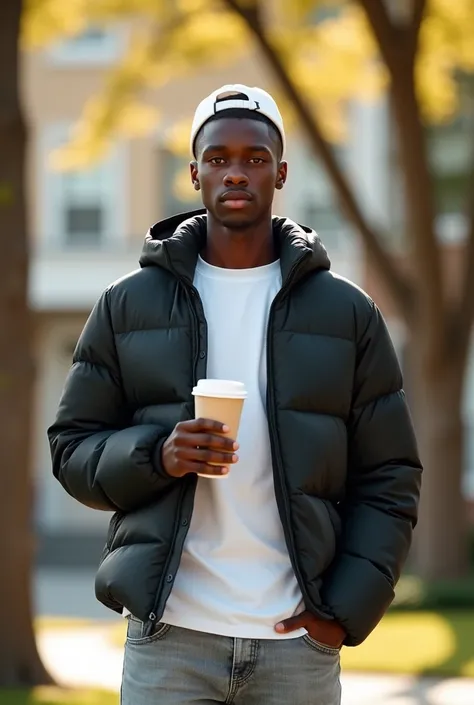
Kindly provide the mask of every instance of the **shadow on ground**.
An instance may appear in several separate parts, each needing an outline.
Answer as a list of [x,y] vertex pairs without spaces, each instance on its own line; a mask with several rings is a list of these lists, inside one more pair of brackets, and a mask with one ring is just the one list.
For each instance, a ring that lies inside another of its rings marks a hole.
[[410,702],[416,703],[416,705],[439,705],[439,698],[435,700],[432,696],[435,688],[444,682],[444,678],[431,678],[428,680],[422,680],[421,678],[413,683],[413,685],[408,688],[404,688],[396,693],[396,698],[401,700],[403,703],[406,700]]
[[474,674],[474,633],[472,629],[472,620],[469,624],[465,612],[448,611],[450,612],[442,612],[441,615],[449,627],[453,635],[455,647],[450,656],[436,666],[436,668],[426,669],[420,674],[427,677],[468,675],[472,677]]

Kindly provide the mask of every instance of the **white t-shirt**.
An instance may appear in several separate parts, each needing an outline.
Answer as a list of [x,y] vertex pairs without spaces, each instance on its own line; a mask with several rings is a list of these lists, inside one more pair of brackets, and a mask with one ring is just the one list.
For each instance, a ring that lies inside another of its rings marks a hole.
[[193,515],[176,579],[162,619],[164,623],[204,632],[232,637],[264,639],[295,638],[307,632],[300,630],[284,636],[273,631],[276,623],[303,610],[302,596],[291,565],[276,504],[266,410],[266,336],[270,305],[281,287],[280,262],[250,269],[230,270],[212,266],[199,258],[194,283],[201,296],[208,325],[208,352],[207,377],[243,381],[249,393],[244,405],[239,433],[239,462],[231,467],[228,477],[217,479],[199,478]]

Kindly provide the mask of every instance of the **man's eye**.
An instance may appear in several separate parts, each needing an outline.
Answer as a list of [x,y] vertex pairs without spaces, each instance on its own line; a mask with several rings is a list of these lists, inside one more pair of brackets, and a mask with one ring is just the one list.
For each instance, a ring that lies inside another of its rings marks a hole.
[[261,164],[264,162],[263,158],[259,158],[255,157],[250,159],[250,162],[254,164]]
[[225,160],[221,157],[215,157],[210,159],[210,163],[212,164],[219,165],[223,163],[224,161]]

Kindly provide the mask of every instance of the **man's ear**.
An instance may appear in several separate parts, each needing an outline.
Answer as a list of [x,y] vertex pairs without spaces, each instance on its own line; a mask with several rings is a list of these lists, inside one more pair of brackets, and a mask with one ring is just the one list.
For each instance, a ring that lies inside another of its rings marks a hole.
[[283,161],[279,165],[276,184],[276,189],[281,190],[286,182],[287,177],[288,167],[287,162]]
[[192,161],[190,164],[190,169],[191,179],[193,186],[195,190],[200,190],[200,186],[198,174],[198,166],[197,161]]

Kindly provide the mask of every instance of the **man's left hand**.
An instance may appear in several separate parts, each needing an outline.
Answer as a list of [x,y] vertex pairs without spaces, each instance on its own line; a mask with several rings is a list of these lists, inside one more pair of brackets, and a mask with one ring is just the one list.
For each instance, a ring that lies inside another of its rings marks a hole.
[[305,611],[300,614],[278,623],[275,627],[275,631],[279,633],[289,633],[298,629],[303,628],[307,630],[309,636],[322,644],[332,648],[341,648],[347,635],[344,629],[339,623],[334,620],[324,620],[316,616],[309,611]]

